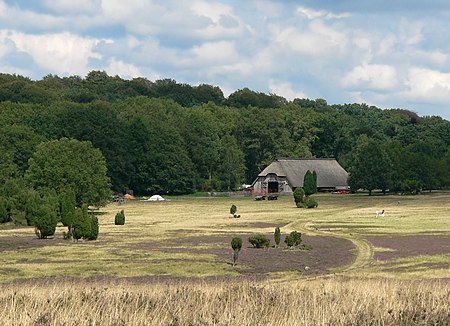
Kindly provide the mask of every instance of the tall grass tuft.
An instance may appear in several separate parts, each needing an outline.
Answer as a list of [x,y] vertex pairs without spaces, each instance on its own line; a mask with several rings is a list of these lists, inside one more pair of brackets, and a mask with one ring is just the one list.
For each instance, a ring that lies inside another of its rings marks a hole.
[[142,283],[112,280],[88,281],[77,280],[47,282],[41,281],[26,284],[0,284],[0,313],[3,325],[447,325],[450,320],[450,282],[407,281],[380,279],[348,279],[334,278],[277,283],[241,281],[168,281],[164,282],[150,281]]

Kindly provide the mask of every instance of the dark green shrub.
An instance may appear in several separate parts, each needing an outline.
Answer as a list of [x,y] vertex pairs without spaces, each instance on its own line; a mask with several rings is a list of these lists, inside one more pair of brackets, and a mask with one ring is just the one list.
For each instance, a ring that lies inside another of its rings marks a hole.
[[125,223],[125,217],[124,210],[122,210],[116,214],[115,217],[115,225],[124,225]]
[[293,194],[295,203],[297,207],[302,207],[304,199],[305,192],[304,192],[303,188],[297,187],[299,188],[296,188]]
[[276,227],[274,232],[274,236],[275,246],[278,247],[281,240],[281,232],[279,227]]
[[257,235],[252,236],[248,239],[250,243],[254,248],[258,248],[269,247],[270,243],[270,241],[265,235],[261,234],[257,234]]
[[306,199],[306,203],[305,203],[307,208],[317,208],[318,206],[318,204],[315,198],[313,197],[307,197]]
[[95,240],[98,238],[99,230],[99,225],[97,216],[93,215],[88,218],[88,219],[90,223],[90,227],[89,232],[86,236],[86,239],[89,240]]
[[89,219],[87,205],[83,204],[82,208],[76,208],[73,221],[73,238],[78,241],[79,239],[84,238],[89,234],[91,226],[91,223]]
[[296,231],[292,231],[289,235],[286,236],[285,241],[286,245],[289,247],[295,247],[300,245],[302,241],[301,237],[301,233],[300,233]]
[[50,236],[53,236],[55,232],[57,223],[57,214],[51,204],[47,203],[41,203],[37,209],[35,213],[34,220],[35,232],[38,238],[44,239]]

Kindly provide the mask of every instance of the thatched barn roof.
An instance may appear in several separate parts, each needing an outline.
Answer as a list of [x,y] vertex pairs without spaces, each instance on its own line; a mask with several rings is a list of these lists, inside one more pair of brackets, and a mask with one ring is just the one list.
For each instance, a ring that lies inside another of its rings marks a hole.
[[317,172],[317,184],[318,188],[328,188],[343,187],[348,185],[347,180],[348,174],[335,159],[325,159],[321,158],[309,159],[279,158],[274,161],[261,172],[257,177],[264,177],[270,174],[275,174],[279,177],[286,177],[289,183],[292,188],[302,187],[305,174],[308,170]]

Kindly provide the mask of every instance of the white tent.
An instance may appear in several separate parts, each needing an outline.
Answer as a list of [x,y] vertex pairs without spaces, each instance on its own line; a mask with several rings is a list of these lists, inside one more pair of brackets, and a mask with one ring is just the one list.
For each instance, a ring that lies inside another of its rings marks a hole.
[[146,200],[148,201],[163,201],[167,200],[162,197],[163,196],[158,195],[155,195],[151,196],[151,197]]

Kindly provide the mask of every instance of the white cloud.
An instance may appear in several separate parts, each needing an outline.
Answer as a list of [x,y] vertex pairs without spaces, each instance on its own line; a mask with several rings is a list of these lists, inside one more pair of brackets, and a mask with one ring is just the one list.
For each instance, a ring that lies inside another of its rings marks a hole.
[[217,42],[210,42],[204,43],[199,46],[195,46],[191,51],[196,57],[204,62],[204,60],[214,62],[222,62],[233,61],[238,58],[238,54],[236,50],[235,46],[233,42],[225,41],[221,41]]
[[132,64],[126,63],[120,60],[115,60],[117,59],[113,58],[109,60],[107,68],[105,69],[109,75],[117,75],[121,77],[121,78],[130,79],[142,76],[142,75],[137,67]]
[[307,96],[304,92],[298,91],[293,90],[292,84],[288,82],[282,82],[271,80],[269,82],[269,88],[270,92],[283,97],[287,99],[288,100],[292,100],[296,98],[307,98]]
[[357,88],[368,89],[375,91],[393,91],[399,84],[397,77],[397,73],[395,68],[389,65],[373,64],[366,64],[356,67],[343,78],[342,85],[345,87],[353,89]]
[[444,73],[442,72],[424,68],[413,67],[409,70],[407,84],[409,90],[405,95],[407,98],[412,99],[425,100],[429,102],[435,102],[450,101],[450,73]]
[[243,32],[244,28],[232,7],[216,1],[194,0],[187,2],[183,2],[172,0],[161,2],[154,0],[130,0],[126,1],[118,0],[110,0],[106,1],[102,1],[102,11],[105,19],[117,24],[124,26],[129,32],[141,35],[169,35],[179,37],[186,37],[208,39],[232,37]]
[[334,57],[339,56],[346,52],[349,39],[345,32],[339,30],[326,25],[320,21],[312,21],[306,30],[293,27],[287,27],[279,29],[275,28],[271,31],[277,43],[288,49],[297,53],[315,56],[319,56]]
[[29,54],[40,67],[50,73],[65,74],[72,74],[83,75],[89,70],[88,63],[91,58],[100,59],[101,55],[92,49],[98,44],[99,40],[92,38],[85,38],[69,33],[64,33],[37,35],[29,34],[13,31],[0,31],[0,40],[8,39],[13,42],[18,51],[22,51]]
[[320,11],[305,7],[301,6],[300,6],[298,7],[297,8],[297,12],[302,15],[311,20],[320,18],[329,19],[339,19],[351,17],[349,13],[336,14],[330,11],[320,10]]
[[0,58],[4,57],[4,56],[13,52],[17,50],[16,49],[14,42],[11,41],[7,36],[8,35],[1,35],[3,34],[0,30]]
[[416,45],[420,43],[423,39],[423,35],[422,31],[423,27],[423,23],[418,21],[414,21],[412,22],[402,18],[399,24],[399,37],[402,43],[409,45]]

